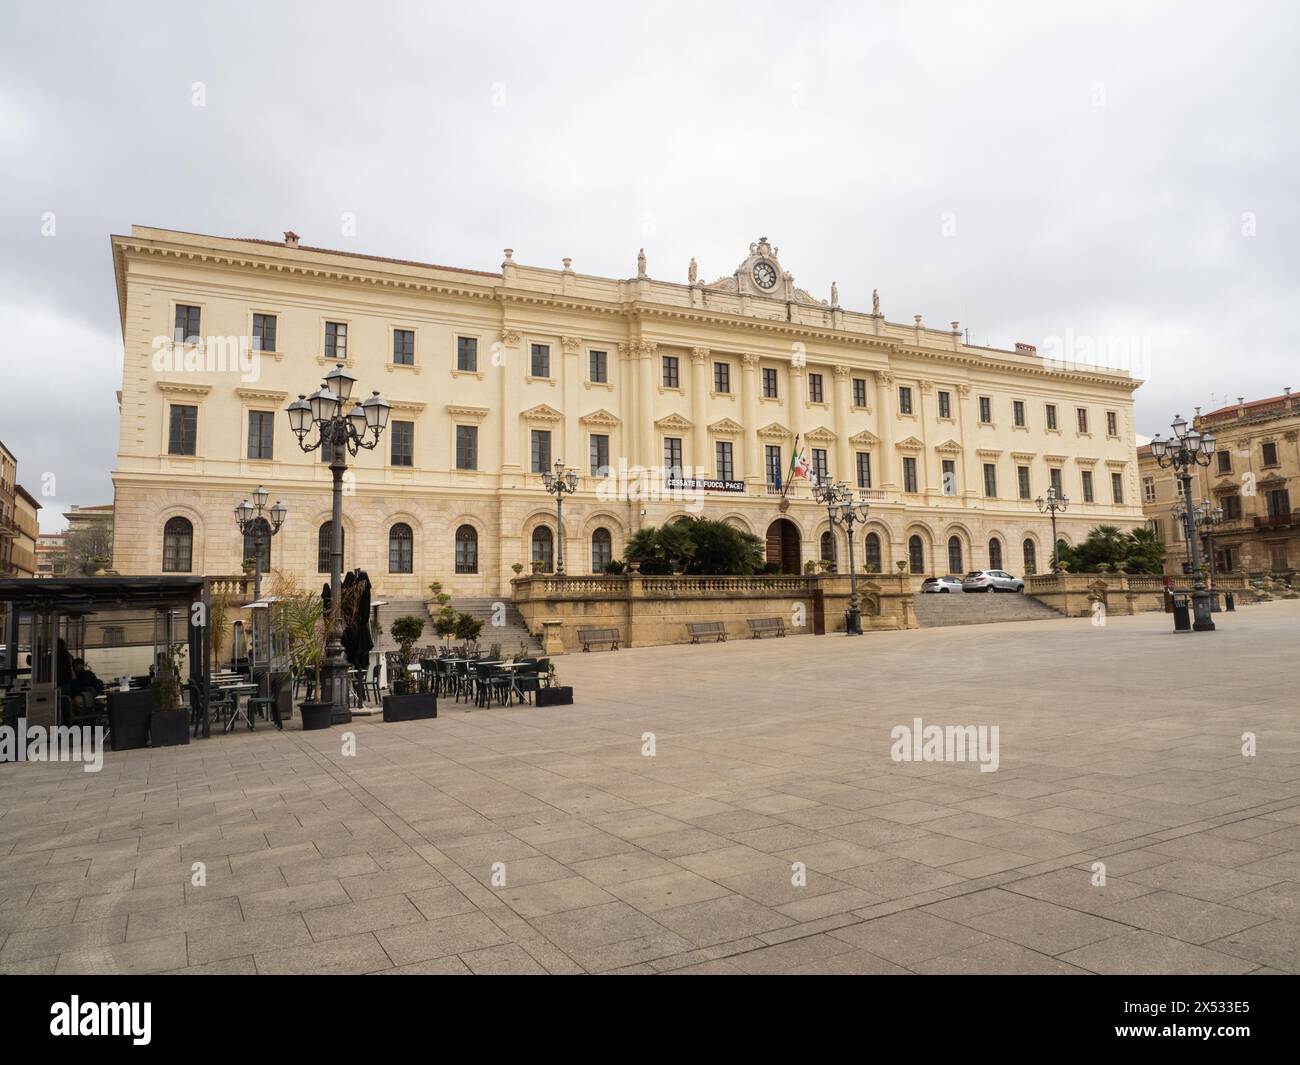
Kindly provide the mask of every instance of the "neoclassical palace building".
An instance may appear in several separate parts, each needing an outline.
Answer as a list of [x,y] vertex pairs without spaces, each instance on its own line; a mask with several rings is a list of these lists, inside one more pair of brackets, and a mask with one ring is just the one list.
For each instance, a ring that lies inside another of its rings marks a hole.
[[886,320],[875,295],[871,312],[851,311],[798,288],[767,238],[752,243],[732,272],[706,283],[692,260],[684,284],[653,278],[642,253],[632,277],[613,279],[517,263],[510,249],[495,273],[308,247],[290,232],[281,240],[229,239],[135,226],[112,242],[125,352],[115,506],[115,567],[120,573],[235,573],[254,549],[236,527],[233,509],[259,483],[290,509],[266,561],[314,585],[326,569],[331,473],[319,454],[301,451],[283,409],[339,362],[356,375],[361,396],[378,389],[392,406],[380,446],[351,460],[345,505],[345,565],[365,567],[384,596],[418,597],[434,579],[461,597],[508,595],[515,568],[550,570],[556,559],[555,505],[540,476],[560,459],[579,473],[578,491],[564,500],[563,547],[567,574],[600,572],[639,527],[686,513],[721,518],[766,540],[769,558],[790,573],[824,557],[846,561],[842,530],[833,534],[805,479],[788,480],[792,454],[800,451],[817,471],[850,483],[871,501],[869,523],[854,530],[858,570],[946,574],[987,566],[1021,573],[1044,569],[1051,557],[1050,527],[1033,502],[1053,482],[1072,500],[1057,529],[1069,543],[1100,522],[1130,527],[1143,522],[1132,416],[1133,379],[1123,372],[1050,364],[1027,344],[1004,350],[965,344],[957,321],[943,329]]

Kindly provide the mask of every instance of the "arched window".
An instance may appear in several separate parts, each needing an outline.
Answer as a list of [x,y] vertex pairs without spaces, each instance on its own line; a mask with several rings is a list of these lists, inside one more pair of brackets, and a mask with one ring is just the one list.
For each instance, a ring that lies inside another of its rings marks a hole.
[[925,569],[924,551],[922,539],[918,535],[914,535],[909,538],[908,545],[909,566],[912,573],[917,574],[924,573]]
[[[243,554],[241,561],[260,557],[260,572],[267,573],[270,569],[270,547],[272,539],[270,525],[264,518],[257,518],[253,524],[256,528],[251,527],[244,535]],[[260,544],[258,541],[260,532]]]
[[[330,568],[332,521],[326,521],[320,527],[318,534],[318,573],[330,573]],[[342,535],[342,544],[344,555],[346,557],[346,530],[344,529]]]
[[1025,575],[1031,575],[1036,573],[1036,550],[1033,540],[1026,538],[1023,542],[1023,563]]
[[164,527],[163,560],[162,568],[164,572],[192,572],[193,525],[187,518],[177,516],[168,520]]
[[999,539],[995,537],[990,539],[988,547],[989,563],[989,568],[999,570],[1003,569],[1003,560],[1002,545]]
[[389,573],[408,574],[413,572],[413,532],[408,524],[399,522],[390,527],[389,540]]
[[531,540],[532,560],[535,564],[541,563],[539,567],[535,565],[534,569],[540,569],[540,572],[547,573],[553,572],[554,567],[553,536],[549,527],[541,526],[533,531]]
[[865,545],[865,568],[867,572],[874,573],[882,572],[882,562],[881,541],[879,535],[873,531],[866,534]]
[[478,574],[478,535],[475,527],[465,524],[457,528],[455,535],[455,574]]
[[948,550],[948,568],[950,574],[961,574],[963,570],[962,545],[959,537],[955,535],[949,538],[947,546]]
[[823,561],[833,563],[835,562],[835,546],[833,534],[828,530],[822,533],[820,539],[820,559]]
[[612,536],[607,528],[601,527],[594,530],[591,539],[591,558],[592,572],[598,574],[604,572],[606,565],[612,561]]

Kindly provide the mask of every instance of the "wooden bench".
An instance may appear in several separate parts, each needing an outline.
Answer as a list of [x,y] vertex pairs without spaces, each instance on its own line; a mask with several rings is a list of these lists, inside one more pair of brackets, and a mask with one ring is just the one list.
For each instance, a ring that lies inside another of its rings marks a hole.
[[784,620],[778,616],[774,618],[763,618],[749,619],[748,623],[751,630],[752,638],[757,639],[766,634],[773,634],[780,637],[785,637],[785,629]]
[[692,644],[699,643],[701,637],[716,637],[716,642],[726,642],[727,634],[724,625],[718,621],[709,621],[707,622],[688,622],[686,626]]
[[593,645],[609,643],[611,650],[615,651],[619,649],[620,636],[618,628],[578,628],[578,637],[582,645],[582,652],[588,652]]

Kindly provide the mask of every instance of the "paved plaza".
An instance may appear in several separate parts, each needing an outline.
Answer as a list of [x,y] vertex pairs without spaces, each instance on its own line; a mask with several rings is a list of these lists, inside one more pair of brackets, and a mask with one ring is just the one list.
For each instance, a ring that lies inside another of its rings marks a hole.
[[[1167,615],[1052,621],[567,655],[556,662],[575,706],[473,709],[444,700],[438,720],[387,725],[375,718],[323,732],[245,732],[170,749],[109,753],[99,774],[76,765],[0,764],[0,971],[11,973],[579,973],[1300,973],[1300,723],[1294,675],[1300,603],[1285,600],[1224,614],[1217,634],[1172,635]],[[997,771],[969,761],[893,761],[891,730],[923,724],[998,727]],[[1255,736],[1256,754],[1243,755],[1243,733]],[[355,735],[355,755],[342,752],[347,730]]]

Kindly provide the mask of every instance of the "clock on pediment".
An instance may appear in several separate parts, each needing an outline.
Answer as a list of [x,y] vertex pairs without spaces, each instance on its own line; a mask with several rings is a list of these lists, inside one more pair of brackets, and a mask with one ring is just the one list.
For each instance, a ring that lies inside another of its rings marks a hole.
[[762,237],[749,245],[749,254],[731,275],[722,278],[702,287],[714,291],[734,293],[802,303],[813,306],[828,307],[826,301],[817,300],[804,290],[795,286],[792,276],[783,269],[779,261],[779,249],[773,246],[766,237]]
[[778,278],[778,272],[776,266],[766,259],[760,258],[753,265],[751,273],[755,284],[764,291],[770,291],[775,288]]

